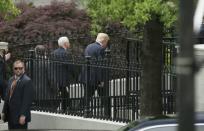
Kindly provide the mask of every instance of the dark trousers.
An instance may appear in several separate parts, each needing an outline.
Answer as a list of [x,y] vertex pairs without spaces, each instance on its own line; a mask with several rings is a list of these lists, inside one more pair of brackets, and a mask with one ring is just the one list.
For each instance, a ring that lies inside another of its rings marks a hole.
[[[59,89],[60,93],[60,97],[62,105],[62,111],[65,112],[67,111],[67,107],[70,106],[70,101],[69,96],[70,98],[69,93],[69,91],[68,92],[66,88],[68,87],[64,86],[61,86],[60,91]],[[69,85],[68,88],[69,89]]]
[[100,87],[98,83],[94,84],[93,84],[86,86],[88,85],[84,84],[85,89],[84,96],[85,99],[84,100],[85,106],[88,108],[90,108],[90,103],[92,108],[93,103],[92,102],[93,96],[96,90],[97,90],[98,94],[101,98],[101,106],[104,106],[105,99],[104,98],[106,94],[105,90],[106,91],[104,87]]
[[8,123],[8,128],[9,130],[16,129],[22,129],[27,130],[28,128],[28,123],[26,123],[23,125],[17,124],[13,124],[9,122]]
[[87,102],[88,105],[92,99],[92,97],[94,94],[97,89],[97,91],[99,96],[103,98],[103,97],[105,94],[105,92],[104,87],[98,87],[98,84],[94,85],[92,85],[86,86],[85,84],[85,96],[84,94],[85,98],[85,99],[89,100]]
[[5,92],[5,90],[7,86],[5,81],[1,80],[1,77],[0,80],[0,96],[3,101],[4,99],[6,90]]
[[88,85],[84,84],[85,90],[84,94],[84,98],[85,112],[87,112],[86,114],[90,115],[90,111],[91,112],[93,111],[89,109],[96,108],[92,106],[94,105],[94,104],[92,100],[93,100],[93,96],[96,90],[97,90],[101,104],[100,102],[99,105],[97,107],[102,108],[100,109],[104,108],[104,116],[110,116],[110,99],[108,95],[109,95],[109,88],[108,90],[105,86],[101,86],[101,85],[97,83],[95,84],[91,84],[87,86]]

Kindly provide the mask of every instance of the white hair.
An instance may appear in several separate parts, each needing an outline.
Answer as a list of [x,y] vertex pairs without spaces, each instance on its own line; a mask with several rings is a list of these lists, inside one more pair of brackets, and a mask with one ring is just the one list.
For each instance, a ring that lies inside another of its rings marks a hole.
[[98,42],[103,42],[105,40],[109,40],[109,36],[105,33],[98,33],[96,40]]
[[58,40],[58,44],[60,47],[64,47],[62,46],[66,43],[69,43],[69,41],[68,37],[62,36],[64,37],[60,37]]

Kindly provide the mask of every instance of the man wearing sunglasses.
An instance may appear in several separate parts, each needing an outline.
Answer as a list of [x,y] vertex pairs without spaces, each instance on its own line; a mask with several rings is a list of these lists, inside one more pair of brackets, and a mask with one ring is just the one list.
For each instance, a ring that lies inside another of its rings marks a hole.
[[28,123],[29,122],[31,121],[31,112],[30,110],[33,98],[33,87],[31,79],[25,74],[25,67],[24,62],[20,61],[22,60],[16,60],[13,65],[13,69],[14,75],[9,79],[8,84],[7,91],[3,108],[2,113],[2,118],[4,122],[8,121],[8,128],[11,129],[27,129]]

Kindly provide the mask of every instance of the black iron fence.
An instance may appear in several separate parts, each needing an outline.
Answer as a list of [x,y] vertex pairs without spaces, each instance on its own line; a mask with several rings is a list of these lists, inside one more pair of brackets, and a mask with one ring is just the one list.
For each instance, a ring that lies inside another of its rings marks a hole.
[[[68,55],[70,56],[62,56],[58,57],[48,54],[35,53],[35,52],[31,50],[20,57],[26,61],[27,72],[31,78],[32,78],[35,90],[35,99],[33,105],[33,110],[60,113],[79,116],[102,119],[127,122],[135,120],[140,117],[140,93],[142,74],[142,67],[140,57],[141,53],[140,49],[142,45],[140,41],[133,39],[123,39],[124,47],[120,50],[125,56],[121,57],[112,53],[107,50],[105,59],[95,59],[88,57],[83,57]],[[163,114],[175,113],[175,103],[176,81],[176,77],[174,59],[177,53],[176,52],[175,44],[168,40],[163,41],[163,59],[162,82],[163,110]]]

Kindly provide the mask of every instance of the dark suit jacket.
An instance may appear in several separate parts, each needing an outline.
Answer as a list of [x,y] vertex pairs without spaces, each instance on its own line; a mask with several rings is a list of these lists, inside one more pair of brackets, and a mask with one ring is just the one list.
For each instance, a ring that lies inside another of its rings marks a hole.
[[19,124],[19,119],[21,115],[24,115],[26,118],[26,122],[30,122],[31,120],[31,106],[33,98],[33,87],[31,79],[25,74],[23,74],[17,82],[17,85],[15,89],[14,90],[13,94],[10,99],[9,92],[14,77],[12,77],[9,79],[5,101],[2,112],[7,116],[7,119],[10,123],[15,124]]
[[86,56],[91,56],[93,58],[99,59],[104,58],[105,54],[105,48],[102,48],[100,44],[97,42],[90,44],[86,47],[84,54]]
[[99,61],[101,61],[105,56],[105,48],[102,48],[100,44],[97,42],[90,44],[86,47],[84,54],[86,56],[90,56],[91,58],[90,65],[91,63],[90,70],[90,76],[88,79],[86,76],[87,71],[85,67],[82,68],[82,72],[81,76],[82,78],[81,77],[82,82],[86,82],[87,80],[91,83],[89,84],[97,84],[99,82],[104,80],[104,69],[100,67],[96,67],[100,65]]
[[73,76],[73,70],[72,59],[71,54],[63,48],[59,48],[53,51],[50,57],[50,64],[51,64],[48,70],[50,74],[48,75],[49,79],[53,86],[56,86],[63,87],[68,85]]
[[5,87],[4,74],[5,73],[4,70],[4,64],[5,60],[4,62],[3,57],[0,56],[0,96],[3,100],[5,94],[5,90],[4,92]]

